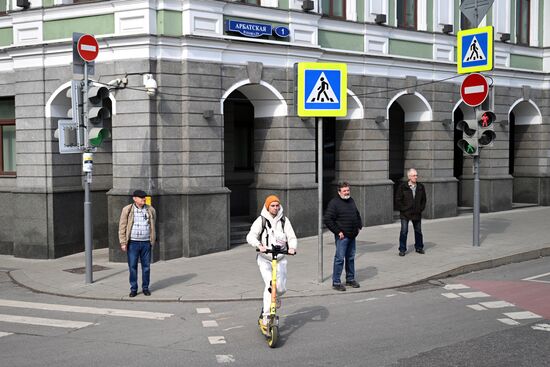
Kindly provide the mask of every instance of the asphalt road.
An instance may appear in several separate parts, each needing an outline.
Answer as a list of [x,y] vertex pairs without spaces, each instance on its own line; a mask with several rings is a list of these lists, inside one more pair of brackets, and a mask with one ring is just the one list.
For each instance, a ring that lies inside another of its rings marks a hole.
[[[0,273],[0,351],[2,367],[17,366],[259,366],[475,366],[550,366],[550,259],[540,259],[400,289],[350,294],[345,292],[323,297],[296,298],[284,300],[280,311],[281,340],[278,349],[269,349],[256,325],[260,302],[184,303],[94,301],[37,294],[13,284],[5,271]],[[287,285],[292,288],[292,278]]]

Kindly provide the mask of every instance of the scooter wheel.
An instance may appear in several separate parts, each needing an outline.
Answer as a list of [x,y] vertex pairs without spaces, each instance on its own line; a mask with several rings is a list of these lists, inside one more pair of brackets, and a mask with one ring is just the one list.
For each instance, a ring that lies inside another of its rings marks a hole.
[[267,340],[268,346],[271,348],[275,348],[277,344],[279,335],[278,334],[278,326],[274,325],[270,327],[270,335],[268,339]]

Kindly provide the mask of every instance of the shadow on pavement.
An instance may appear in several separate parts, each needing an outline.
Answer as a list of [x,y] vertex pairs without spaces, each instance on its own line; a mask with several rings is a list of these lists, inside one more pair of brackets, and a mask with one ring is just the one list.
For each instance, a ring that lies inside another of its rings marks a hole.
[[480,244],[484,242],[487,237],[492,234],[504,233],[510,225],[510,220],[502,218],[491,218],[480,220]]
[[378,274],[378,268],[373,266],[368,266],[368,267],[360,269],[356,269],[355,276],[356,279],[360,284],[362,280],[363,281],[376,277]]
[[[94,277],[94,281],[96,282],[104,280],[118,275],[122,273],[128,272],[127,268],[110,274],[102,277]],[[92,273],[95,275],[96,273],[97,272]]]
[[302,308],[285,317],[282,324],[280,327],[280,333],[279,346],[283,346],[292,334],[297,330],[301,328],[308,323],[315,322],[323,322],[328,318],[329,312],[327,308],[320,306],[314,306]]
[[167,278],[163,279],[160,280],[151,284],[151,289],[158,290],[172,286],[177,284],[184,283],[190,280],[195,277],[196,277],[196,273],[189,273],[191,274],[180,275]]

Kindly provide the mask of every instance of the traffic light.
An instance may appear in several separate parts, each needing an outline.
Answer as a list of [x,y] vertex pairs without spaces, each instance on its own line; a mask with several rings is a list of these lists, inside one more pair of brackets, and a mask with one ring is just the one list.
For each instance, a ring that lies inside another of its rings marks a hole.
[[93,86],[88,89],[88,118],[89,122],[88,131],[88,142],[92,147],[96,147],[100,146],[104,139],[110,137],[110,133],[107,124],[111,117],[110,107],[109,92],[108,88],[105,86]]
[[484,111],[482,110],[477,112],[477,118],[479,126],[479,134],[478,141],[480,147],[492,146],[495,139],[496,139],[496,135],[494,131],[494,123],[496,119],[496,115],[491,111]]
[[466,155],[471,156],[479,156],[478,131],[478,124],[477,120],[463,120],[458,122],[456,128],[463,132],[463,137],[458,141],[457,145]]

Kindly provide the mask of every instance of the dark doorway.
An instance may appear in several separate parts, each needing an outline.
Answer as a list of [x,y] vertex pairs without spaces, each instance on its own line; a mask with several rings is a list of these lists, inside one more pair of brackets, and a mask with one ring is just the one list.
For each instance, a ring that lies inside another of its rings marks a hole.
[[[336,119],[333,117],[324,117],[323,120],[323,209],[326,209],[329,201],[336,195],[335,188],[332,184],[334,182],[336,175]],[[316,134],[316,152],[316,183],[317,181],[317,161],[318,153],[317,149],[318,145],[318,134]]]
[[515,157],[515,146],[516,140],[515,131],[516,133],[515,124],[515,116],[513,112],[511,112],[509,118],[509,174],[513,176],[514,175]]
[[405,168],[405,152],[404,148],[405,132],[404,111],[398,103],[393,103],[389,111],[389,178],[395,183],[399,183],[403,177]]
[[249,186],[254,182],[254,107],[246,97],[238,91],[233,91],[226,100],[224,104],[224,168],[225,186],[231,190],[230,201],[230,217],[249,217],[250,203]]

